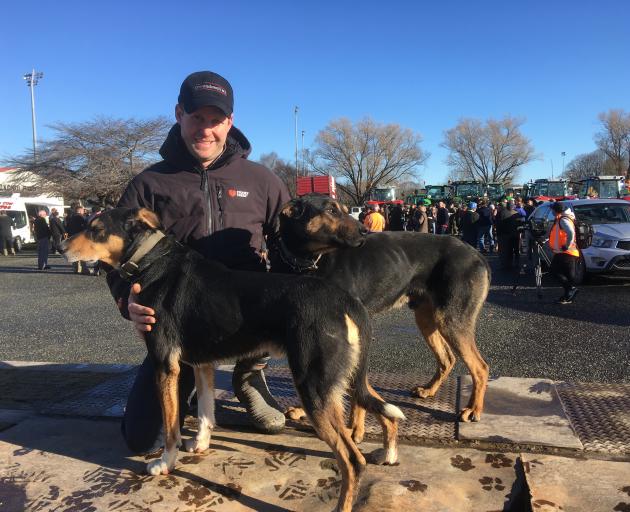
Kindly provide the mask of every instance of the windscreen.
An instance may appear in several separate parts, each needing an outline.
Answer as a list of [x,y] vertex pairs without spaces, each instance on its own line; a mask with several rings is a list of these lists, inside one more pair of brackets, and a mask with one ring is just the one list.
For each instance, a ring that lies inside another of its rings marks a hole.
[[630,204],[626,205],[622,204],[609,204],[603,203],[601,204],[594,204],[584,205],[574,204],[573,207],[577,218],[590,224],[613,224],[630,222]]

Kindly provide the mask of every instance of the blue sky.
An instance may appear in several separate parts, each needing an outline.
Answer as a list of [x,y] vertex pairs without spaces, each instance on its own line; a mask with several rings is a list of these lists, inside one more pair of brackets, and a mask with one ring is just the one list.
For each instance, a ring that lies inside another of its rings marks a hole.
[[33,68],[45,74],[35,90],[38,134],[41,139],[52,134],[45,126],[56,122],[83,122],[102,115],[120,118],[164,115],[172,118],[180,82],[190,72],[209,68],[229,78],[235,90],[235,123],[253,143],[253,158],[273,150],[286,159],[294,158],[294,105],[299,105],[299,130],[305,130],[305,147],[312,147],[316,133],[332,119],[344,116],[356,121],[367,115],[382,123],[397,123],[420,133],[431,156],[421,173],[422,179],[435,184],[446,180],[445,150],[439,146],[445,132],[464,116],[485,119],[508,114],[527,118],[523,129],[542,158],[523,169],[521,180],[550,176],[552,159],[556,175],[562,170],[561,152],[565,151],[567,164],[573,156],[594,150],[593,135],[599,128],[597,114],[614,107],[630,111],[630,42],[627,25],[630,14],[629,1],[557,1],[327,2],[209,2],[115,1],[105,2],[13,2],[4,4],[0,91],[0,158],[20,153],[31,147],[30,93],[21,76]]

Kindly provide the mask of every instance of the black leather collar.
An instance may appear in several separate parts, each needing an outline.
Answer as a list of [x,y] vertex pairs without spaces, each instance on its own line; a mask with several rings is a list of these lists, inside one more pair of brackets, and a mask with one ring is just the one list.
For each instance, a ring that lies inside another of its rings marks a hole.
[[316,258],[304,258],[297,256],[290,251],[283,242],[282,238],[278,238],[277,243],[279,258],[296,273],[300,273],[317,270],[318,268],[317,264],[323,254],[319,254]]

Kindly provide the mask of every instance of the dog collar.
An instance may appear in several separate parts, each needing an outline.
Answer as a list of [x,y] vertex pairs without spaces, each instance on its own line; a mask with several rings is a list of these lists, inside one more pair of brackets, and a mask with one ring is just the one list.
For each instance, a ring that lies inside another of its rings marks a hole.
[[127,261],[120,266],[119,273],[123,279],[130,280],[139,273],[139,268],[138,264],[143,257],[151,250],[152,250],[161,239],[165,237],[164,233],[160,231],[156,231],[144,240]]
[[321,252],[315,259],[301,258],[293,254],[286,246],[280,237],[278,241],[279,250],[278,253],[282,261],[290,267],[294,272],[301,273],[307,271],[317,270],[318,268],[317,264],[322,256]]

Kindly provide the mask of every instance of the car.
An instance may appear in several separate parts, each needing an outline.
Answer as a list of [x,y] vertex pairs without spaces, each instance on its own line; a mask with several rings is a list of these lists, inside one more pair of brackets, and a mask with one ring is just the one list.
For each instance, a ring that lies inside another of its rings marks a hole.
[[[588,273],[604,274],[630,278],[630,203],[624,200],[616,199],[561,200],[561,203],[569,206],[576,216],[577,220],[585,222],[591,225],[593,229],[593,236],[591,245],[581,250],[580,262],[577,273],[577,281],[581,282]],[[529,219],[533,233],[544,234],[547,239],[556,216],[551,208],[552,202],[547,201],[541,204],[535,209]],[[545,252],[551,257],[551,249],[544,243]]]
[[359,216],[362,210],[362,208],[358,206],[352,206],[351,208],[350,206],[349,212],[352,217],[358,220],[359,218]]

